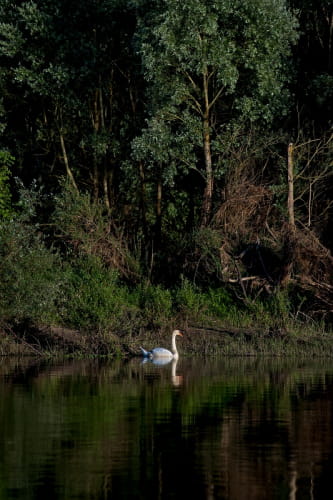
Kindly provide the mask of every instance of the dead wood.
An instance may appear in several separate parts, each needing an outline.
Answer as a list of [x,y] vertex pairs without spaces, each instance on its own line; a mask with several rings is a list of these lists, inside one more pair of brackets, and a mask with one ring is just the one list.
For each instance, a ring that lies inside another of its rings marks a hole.
[[222,270],[222,280],[239,288],[241,296],[245,299],[258,297],[262,293],[273,293],[277,290],[292,285],[299,295],[308,297],[307,306],[313,313],[325,315],[333,313],[333,258],[328,248],[324,246],[313,230],[299,224],[293,226],[286,220],[281,222],[281,216],[274,207],[274,195],[267,186],[253,184],[253,181],[243,178],[242,183],[233,181],[226,191],[228,195],[216,212],[212,226],[220,235],[222,243],[219,250],[220,265]]

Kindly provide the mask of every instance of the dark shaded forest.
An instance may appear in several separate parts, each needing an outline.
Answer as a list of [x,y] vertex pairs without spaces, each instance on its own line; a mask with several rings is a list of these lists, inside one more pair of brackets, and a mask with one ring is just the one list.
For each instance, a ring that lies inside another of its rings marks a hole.
[[0,13],[0,314],[3,324],[18,324],[27,321],[86,329],[128,331],[144,326],[156,327],[178,315],[226,317],[245,310],[262,322],[264,315],[278,323],[283,316],[300,321],[331,324],[333,308],[332,222],[333,216],[332,82],[333,0],[222,0],[218,1],[138,0],[1,0]]

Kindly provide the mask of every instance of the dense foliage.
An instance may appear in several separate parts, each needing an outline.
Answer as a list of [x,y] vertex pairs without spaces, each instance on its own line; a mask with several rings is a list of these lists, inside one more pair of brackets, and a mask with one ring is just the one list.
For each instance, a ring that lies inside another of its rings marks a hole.
[[332,246],[332,77],[333,0],[232,0],[180,2],[176,0],[73,0],[2,0],[0,7],[0,240],[1,268],[0,315],[8,321],[29,319],[89,328],[157,324],[177,311],[205,312],[222,317],[237,307],[274,309],[277,317],[283,314],[329,320],[333,309]]

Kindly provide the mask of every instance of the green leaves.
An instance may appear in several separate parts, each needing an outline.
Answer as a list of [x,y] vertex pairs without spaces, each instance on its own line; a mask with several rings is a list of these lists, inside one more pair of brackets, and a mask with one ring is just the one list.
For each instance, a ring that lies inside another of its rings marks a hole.
[[0,220],[8,218],[12,215],[13,212],[11,200],[11,195],[9,183],[11,177],[11,173],[10,169],[14,162],[14,158],[6,151],[0,151]]
[[223,152],[213,148],[218,136],[226,125],[243,123],[269,126],[276,116],[281,116],[286,112],[288,101],[286,85],[290,72],[287,64],[291,46],[296,39],[296,22],[283,1],[257,0],[250,2],[224,0],[220,2],[162,0],[154,8],[144,12],[139,20],[136,40],[147,85],[147,106],[149,114],[146,129],[133,141],[134,156],[148,164],[150,169],[155,167],[164,184],[172,185],[191,169],[199,171],[206,182],[204,198],[209,213],[213,195],[213,180],[222,161]]
[[19,29],[15,26],[9,23],[1,22],[0,25],[0,52],[2,56],[8,57],[12,58],[20,51],[24,44],[24,40],[23,39],[22,34]]

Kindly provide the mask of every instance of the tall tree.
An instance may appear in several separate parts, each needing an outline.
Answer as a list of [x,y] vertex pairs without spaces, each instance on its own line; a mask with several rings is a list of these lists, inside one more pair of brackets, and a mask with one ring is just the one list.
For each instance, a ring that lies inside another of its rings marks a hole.
[[[6,136],[1,137],[4,144],[13,131],[15,121],[20,133],[13,134],[13,142],[10,146],[19,154],[21,140],[22,157],[21,163],[31,177],[31,164],[36,165],[35,174],[48,184],[53,174],[65,173],[74,186],[83,186],[91,190],[95,198],[103,197],[108,208],[113,202],[118,166],[126,159],[127,149],[123,137],[133,135],[133,116],[137,108],[133,58],[130,43],[135,18],[124,0],[85,0],[70,2],[63,0],[41,0],[14,2],[3,1],[0,11],[0,63],[3,85],[5,89],[3,103],[7,120]],[[30,148],[30,159],[26,160]]]
[[136,152],[152,164],[159,165],[163,183],[172,183],[180,169],[197,169],[204,178],[201,221],[202,226],[207,225],[211,217],[218,152],[214,143],[225,126],[236,120],[271,122],[277,114],[283,112],[286,102],[285,83],[290,75],[286,61],[290,54],[290,47],[295,38],[295,20],[287,9],[285,0],[254,0],[247,2],[240,0],[222,0],[218,2],[208,2],[201,0],[182,2],[175,0],[161,0],[140,18],[138,33],[138,44],[149,88],[150,118],[147,129],[135,143]]

